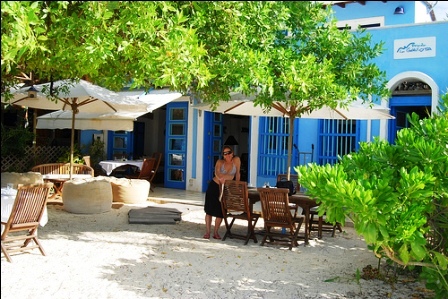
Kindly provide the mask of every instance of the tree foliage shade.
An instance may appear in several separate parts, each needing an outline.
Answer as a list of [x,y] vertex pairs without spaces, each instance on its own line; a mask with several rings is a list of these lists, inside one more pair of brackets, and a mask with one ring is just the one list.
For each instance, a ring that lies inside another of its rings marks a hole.
[[326,105],[334,106],[347,104],[346,98],[371,95],[382,96],[386,95],[384,74],[370,61],[381,53],[382,44],[372,44],[368,34],[337,29],[330,8],[326,10],[314,2],[276,1],[207,1],[203,2],[187,1],[47,1],[41,2],[19,1],[2,1],[2,87],[10,86],[21,73],[33,73],[35,78],[43,82],[62,79],[83,78],[110,89],[119,90],[131,82],[133,87],[156,87],[169,86],[174,90],[194,93],[203,100],[213,103],[229,99],[229,91],[236,90],[247,94],[261,90],[257,103],[270,108],[273,99],[289,101],[298,113]]
[[[291,119],[324,106],[345,107],[356,98],[367,100],[387,97],[386,75],[371,61],[382,53],[383,43],[373,44],[369,34],[362,30],[352,32],[338,28],[330,5],[325,9],[319,2],[311,1],[77,1],[12,2],[2,1],[2,92],[7,91],[19,75],[32,73],[41,81],[82,78],[104,87],[118,91],[130,83],[131,87],[169,87],[209,103],[214,107],[221,101],[229,100],[231,91],[257,95],[255,103],[269,111],[275,101],[286,102]],[[291,157],[289,153],[286,172],[290,173]],[[292,137],[288,143],[288,152],[292,153]]]

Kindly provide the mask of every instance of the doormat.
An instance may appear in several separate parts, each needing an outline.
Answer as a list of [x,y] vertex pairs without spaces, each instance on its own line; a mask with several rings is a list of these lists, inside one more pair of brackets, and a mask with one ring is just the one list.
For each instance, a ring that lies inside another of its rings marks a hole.
[[175,207],[168,205],[161,205],[159,206],[151,206],[143,208],[129,210],[128,215],[130,225],[131,224],[175,224],[181,221],[181,217],[183,212],[189,209],[187,208],[180,208],[176,206]]

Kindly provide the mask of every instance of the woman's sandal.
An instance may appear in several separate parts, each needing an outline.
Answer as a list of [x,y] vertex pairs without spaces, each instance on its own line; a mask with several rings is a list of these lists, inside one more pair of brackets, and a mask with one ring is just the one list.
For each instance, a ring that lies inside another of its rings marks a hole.
[[204,234],[203,238],[205,239],[209,239],[210,238],[210,234],[206,233],[207,234]]
[[213,237],[215,239],[221,239],[221,238],[219,234],[214,234]]

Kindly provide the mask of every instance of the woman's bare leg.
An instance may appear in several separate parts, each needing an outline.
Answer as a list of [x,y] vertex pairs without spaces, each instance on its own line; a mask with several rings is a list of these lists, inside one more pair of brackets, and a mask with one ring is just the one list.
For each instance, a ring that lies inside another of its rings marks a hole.
[[214,237],[218,237],[216,238],[218,239],[222,238],[219,236],[219,230],[222,220],[222,218],[216,217],[215,220],[214,233]]
[[209,239],[211,228],[212,216],[207,214],[206,213],[205,218],[206,232],[204,236],[204,238],[207,238],[207,235]]

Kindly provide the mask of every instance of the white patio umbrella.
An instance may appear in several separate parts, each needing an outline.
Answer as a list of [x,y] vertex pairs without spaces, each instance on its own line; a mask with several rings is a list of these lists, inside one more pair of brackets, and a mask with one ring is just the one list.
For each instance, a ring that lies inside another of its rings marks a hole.
[[[193,108],[225,114],[241,115],[246,116],[289,117],[293,112],[287,107],[285,102],[274,102],[270,111],[268,111],[260,106],[255,106],[253,101],[254,97],[246,97],[239,93],[231,93],[231,101],[221,101],[214,111],[209,103],[202,103],[194,104]],[[351,119],[362,120],[389,119],[395,118],[389,114],[389,108],[375,104],[370,107],[370,105],[359,100],[358,100],[351,103],[348,108],[337,108],[323,107],[312,112],[304,111],[298,118],[321,119],[336,119],[347,120]]]
[[[125,112],[103,113],[95,113],[79,112],[76,116],[75,126],[74,129],[79,130],[102,130],[125,131],[133,131],[135,120],[142,115],[143,115],[149,112]],[[72,112],[70,111],[59,110],[37,117],[37,122],[36,129],[72,129]]]
[[70,179],[72,174],[74,143],[75,120],[78,113],[115,113],[119,112],[138,113],[145,113],[149,112],[148,105],[134,96],[126,96],[109,90],[82,80],[78,81],[70,80],[62,80],[51,83],[47,83],[18,89],[12,91],[13,97],[9,102],[9,104],[25,106],[32,108],[51,110],[63,110],[72,112],[71,125],[71,144],[70,167]]
[[235,92],[231,94],[231,100],[227,101],[222,101],[214,110],[210,104],[206,103],[199,103],[192,106],[196,109],[227,114],[250,116],[283,117],[290,117],[290,129],[288,141],[288,156],[287,167],[288,181],[290,176],[292,145],[292,140],[294,129],[294,118],[325,119],[356,120],[368,120],[395,119],[389,112],[389,108],[376,105],[371,105],[360,100],[353,102],[346,108],[337,108],[325,107],[309,112],[307,106],[306,101],[300,109],[296,107],[288,107],[285,102],[273,102],[272,107],[269,111],[254,103],[255,95],[248,96]]
[[[80,130],[114,130],[133,131],[134,125],[134,121],[139,117],[147,113],[151,113],[156,109],[182,96],[181,93],[169,91],[168,89],[158,89],[145,93],[142,91],[133,91],[117,92],[121,95],[132,98],[138,102],[142,102],[147,105],[147,111],[136,112],[120,111],[109,113],[99,113],[79,112],[76,116],[75,129]],[[36,129],[68,129],[72,127],[72,115],[71,111],[60,110],[37,117]]]

